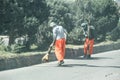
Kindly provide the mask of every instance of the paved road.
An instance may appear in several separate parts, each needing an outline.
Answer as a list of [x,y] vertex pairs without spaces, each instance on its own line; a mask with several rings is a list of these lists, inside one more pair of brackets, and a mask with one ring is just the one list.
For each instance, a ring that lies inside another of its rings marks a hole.
[[56,66],[57,62],[56,61],[48,63],[41,64],[37,65],[32,65],[34,66],[27,67],[16,69],[11,70],[3,71],[0,72],[0,80],[120,80],[120,50],[116,50],[114,51],[106,52],[92,55],[92,59],[88,60],[85,60],[80,57],[77,59],[65,59],[65,63],[62,67],[58,67]]

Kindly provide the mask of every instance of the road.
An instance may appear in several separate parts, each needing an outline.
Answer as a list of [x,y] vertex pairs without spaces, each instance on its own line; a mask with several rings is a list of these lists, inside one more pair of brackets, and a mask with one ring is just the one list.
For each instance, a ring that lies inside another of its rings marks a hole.
[[92,59],[86,60],[88,59],[83,59],[81,55],[78,59],[65,59],[65,64],[61,67],[56,67],[57,61],[35,65],[27,67],[26,67],[15,69],[3,71],[0,72],[0,80],[120,80],[120,50],[115,50],[113,51],[105,52],[97,54],[92,55]]

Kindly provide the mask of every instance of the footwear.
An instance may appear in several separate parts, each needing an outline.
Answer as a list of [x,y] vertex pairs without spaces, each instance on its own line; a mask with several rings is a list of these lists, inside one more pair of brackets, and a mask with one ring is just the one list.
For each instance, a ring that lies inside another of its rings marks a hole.
[[90,59],[91,57],[91,55],[89,54],[84,54],[83,58],[86,59]]
[[83,57],[85,60],[87,57],[87,55],[85,53]]
[[59,63],[58,61],[58,66],[60,66],[65,63],[64,62],[62,59]]
[[89,53],[87,56],[87,59],[90,59],[91,57],[91,55]]

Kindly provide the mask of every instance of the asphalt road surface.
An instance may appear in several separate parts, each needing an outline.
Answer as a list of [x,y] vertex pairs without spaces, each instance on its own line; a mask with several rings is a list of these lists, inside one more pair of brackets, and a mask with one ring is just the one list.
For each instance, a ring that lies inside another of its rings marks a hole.
[[83,59],[81,55],[78,59],[65,59],[65,64],[61,67],[57,67],[57,61],[52,62],[48,63],[40,64],[27,67],[26,67],[15,69],[3,71],[0,72],[0,80],[120,80],[120,50],[113,50],[115,51],[111,51],[97,54],[92,55],[92,59],[86,60],[88,59]]

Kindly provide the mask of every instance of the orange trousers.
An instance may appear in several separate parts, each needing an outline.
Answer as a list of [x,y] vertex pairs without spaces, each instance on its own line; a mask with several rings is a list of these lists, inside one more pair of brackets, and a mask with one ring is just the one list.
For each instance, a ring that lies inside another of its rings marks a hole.
[[55,45],[55,54],[58,61],[64,60],[65,52],[65,43],[66,41],[63,37],[62,39],[56,40]]
[[89,40],[87,37],[84,44],[84,54],[90,54],[90,56],[93,52],[94,39]]

